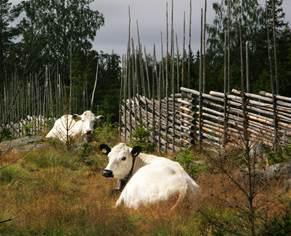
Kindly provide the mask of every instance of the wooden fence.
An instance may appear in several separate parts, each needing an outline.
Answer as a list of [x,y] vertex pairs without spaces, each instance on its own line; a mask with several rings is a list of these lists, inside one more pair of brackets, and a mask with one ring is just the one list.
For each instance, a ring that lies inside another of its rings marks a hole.
[[[123,100],[121,107],[121,134],[125,141],[130,141],[137,127],[142,126],[148,129],[151,133],[150,141],[155,144],[159,151],[176,151],[183,147],[188,147],[194,145],[202,145],[209,144],[215,147],[219,147],[223,148],[227,145],[243,145],[246,138],[250,141],[263,143],[271,147],[288,143],[291,137],[291,98],[280,96],[273,98],[272,94],[265,92],[260,92],[259,94],[245,93],[243,97],[241,92],[234,89],[227,96],[222,93],[212,91],[208,94],[182,87],[180,93],[171,96],[160,100],[154,99],[150,99],[144,96],[137,95],[129,99]],[[245,111],[243,105],[243,99],[245,99]],[[167,100],[169,104],[167,108]]]
[[69,87],[67,75],[63,75],[60,71],[58,65],[52,65],[50,66],[45,66],[37,72],[22,74],[16,71],[13,75],[0,76],[0,141],[6,139],[20,137],[26,135],[36,135],[46,130],[49,125],[55,120],[54,117],[58,117],[71,111],[75,113],[82,112],[90,107],[89,88],[87,81],[82,81],[82,84],[74,84]]
[[43,134],[47,132],[49,128],[51,128],[54,123],[56,119],[54,118],[47,118],[41,115],[37,116],[31,116],[29,115],[24,118],[23,118],[18,121],[10,122],[1,124],[0,127],[0,141],[7,139],[9,139],[16,138],[26,136],[31,136]]

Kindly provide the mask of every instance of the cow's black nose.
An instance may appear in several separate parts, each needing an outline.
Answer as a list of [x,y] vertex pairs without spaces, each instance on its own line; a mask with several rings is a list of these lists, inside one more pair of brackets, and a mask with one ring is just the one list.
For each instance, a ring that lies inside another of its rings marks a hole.
[[113,172],[110,170],[108,170],[104,169],[102,173],[103,176],[108,178],[112,178],[113,176]]
[[88,135],[92,134],[92,132],[93,131],[89,130],[87,131],[86,132],[87,136]]

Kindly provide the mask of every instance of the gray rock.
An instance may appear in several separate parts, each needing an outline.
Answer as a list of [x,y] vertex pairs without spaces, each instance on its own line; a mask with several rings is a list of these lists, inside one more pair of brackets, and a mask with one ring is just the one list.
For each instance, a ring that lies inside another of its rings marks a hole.
[[278,164],[272,165],[266,168],[265,172],[264,173],[265,177],[269,179],[272,178],[281,177],[285,179],[290,179],[291,177],[291,161],[287,162],[279,163]]
[[48,144],[44,143],[44,138],[40,136],[27,136],[25,137],[24,137],[8,141],[1,142],[0,145],[0,155],[6,153],[10,151],[15,152],[26,152],[30,151],[34,149],[38,149],[43,148],[48,146]]

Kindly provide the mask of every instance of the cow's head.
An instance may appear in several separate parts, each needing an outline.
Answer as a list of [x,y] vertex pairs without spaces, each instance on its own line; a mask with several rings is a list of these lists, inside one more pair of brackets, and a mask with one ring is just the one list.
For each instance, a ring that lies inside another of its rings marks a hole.
[[131,148],[127,146],[123,143],[120,143],[111,149],[108,145],[104,144],[100,145],[100,149],[103,153],[108,155],[109,162],[105,169],[103,171],[103,176],[106,177],[113,177],[119,179],[123,179],[127,177],[133,167],[133,159],[137,157],[141,151],[141,148],[138,146]]
[[82,123],[81,128],[81,132],[84,137],[85,135],[86,140],[90,138],[92,134],[94,129],[94,125],[97,123],[100,123],[104,118],[103,116],[99,115],[100,116],[96,116],[90,111],[86,111],[81,115],[75,114],[73,115],[73,119],[76,121],[81,121]]

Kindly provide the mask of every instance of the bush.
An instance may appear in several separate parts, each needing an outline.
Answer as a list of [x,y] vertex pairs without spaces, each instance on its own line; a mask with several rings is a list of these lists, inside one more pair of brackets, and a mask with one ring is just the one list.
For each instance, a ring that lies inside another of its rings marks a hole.
[[83,143],[85,144],[82,144],[79,150],[79,154],[78,154],[80,161],[87,165],[88,166],[93,166],[97,167],[100,166],[100,159],[96,156],[95,151],[95,149],[98,147],[94,147],[93,144],[87,143]]
[[3,128],[0,132],[0,142],[6,140],[8,140],[12,139],[13,135],[11,131],[9,131],[11,130],[7,128]]
[[177,153],[176,157],[176,161],[179,162],[186,171],[190,175],[193,177],[195,176],[195,178],[198,174],[207,170],[207,167],[205,163],[203,162],[195,160],[195,159],[191,150],[185,149],[187,150],[183,150]]
[[284,162],[290,160],[291,152],[291,146],[290,144],[288,145],[282,146],[278,151],[274,152],[275,151],[270,151],[267,155],[270,166],[271,165]]
[[26,123],[23,127],[23,131],[26,136],[32,136],[33,126],[32,122],[30,122]]
[[117,127],[113,125],[108,123],[104,123],[102,126],[98,127],[94,130],[94,137],[97,142],[101,143],[116,144],[116,143],[119,139],[118,131]]
[[154,151],[155,147],[155,145],[151,143],[149,139],[150,137],[151,132],[142,125],[139,125],[135,130],[133,134],[133,140],[131,144],[133,145],[131,146],[138,146],[142,147],[142,150],[146,152],[150,152]]

